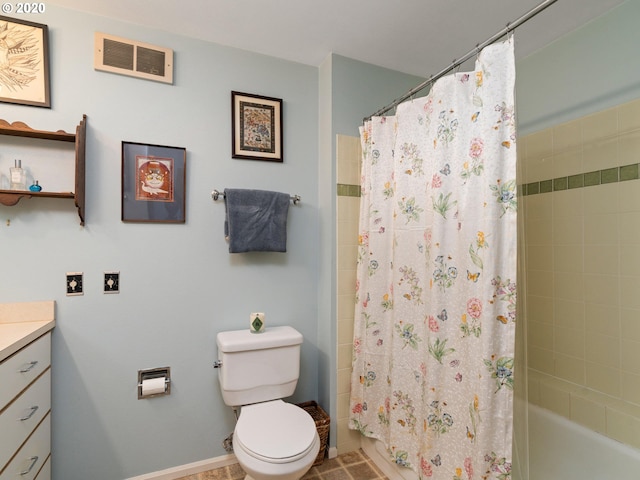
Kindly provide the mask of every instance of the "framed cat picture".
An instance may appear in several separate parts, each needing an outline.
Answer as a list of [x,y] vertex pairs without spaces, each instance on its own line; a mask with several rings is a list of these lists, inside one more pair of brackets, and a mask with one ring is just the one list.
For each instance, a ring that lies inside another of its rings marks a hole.
[[126,222],[178,223],[185,223],[186,207],[185,203],[186,183],[186,148],[144,144],[122,141],[122,196],[121,221]]

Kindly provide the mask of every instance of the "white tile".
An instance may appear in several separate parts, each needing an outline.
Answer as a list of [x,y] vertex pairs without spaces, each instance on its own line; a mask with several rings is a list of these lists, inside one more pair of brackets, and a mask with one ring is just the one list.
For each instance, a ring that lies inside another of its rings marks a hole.
[[575,188],[577,189],[566,190],[553,192],[553,211],[554,219],[561,217],[574,217],[582,215],[585,211],[584,206],[584,197],[585,188]]
[[640,342],[640,309],[633,309],[621,308],[620,311],[621,337],[626,339]]
[[576,216],[574,217],[554,218],[552,224],[552,243],[555,245],[582,245],[584,241],[584,216]]
[[[619,243],[622,244],[640,246],[640,211],[633,211],[619,214],[618,216],[619,222],[618,226],[619,232]],[[640,206],[640,195],[638,198]]]
[[557,298],[569,300],[584,300],[584,278],[581,273],[559,272],[555,272],[553,276],[553,288],[554,296]]
[[583,203],[584,201],[584,215],[595,214],[617,214],[620,209],[619,197],[620,197],[620,183],[610,183],[601,185],[576,189],[584,192]]
[[584,222],[584,239],[585,245],[617,245],[619,240],[618,225],[618,216],[606,213],[585,215]]
[[636,448],[640,448],[640,418],[633,415],[631,415],[614,407],[606,407],[607,435],[621,442]]
[[558,378],[565,380],[572,383],[582,385],[585,381],[585,365],[583,359],[573,357],[556,353],[555,374]]
[[548,156],[553,153],[553,130],[550,128],[529,135],[527,136],[526,149],[526,159],[538,158]]
[[613,136],[606,139],[593,141],[584,145],[584,152],[582,158],[584,172],[589,172],[611,168],[620,166],[619,147],[617,137]]
[[553,248],[553,269],[555,272],[559,272],[582,273],[584,269],[583,264],[583,249],[581,245],[558,245]]
[[620,370],[613,368],[604,366],[597,363],[590,362],[586,362],[586,374],[587,378],[586,382],[586,386],[591,388],[599,392],[615,397],[620,397]]
[[615,307],[619,304],[619,297],[618,297],[620,281],[618,275],[590,274],[583,275],[584,285],[584,298],[593,303]]
[[567,151],[581,151],[583,142],[582,133],[582,123],[580,119],[579,119],[561,124],[552,128],[553,134],[553,151],[555,154]]
[[[622,215],[628,212],[632,212],[637,216],[640,212],[640,180],[630,180],[619,183],[619,195],[620,211]],[[640,228],[640,223],[634,223],[633,225],[636,229]],[[638,160],[640,160],[640,153],[638,156]]]
[[[579,359],[585,359],[585,339],[584,330],[559,327],[554,327],[553,331],[554,339],[554,351],[560,352],[564,355]],[[555,360],[558,364],[558,359]]]
[[571,300],[559,299],[554,299],[553,306],[554,325],[560,327],[569,328],[579,330],[585,330],[585,306],[584,302]]
[[606,429],[606,411],[605,406],[582,396],[576,393],[571,395],[571,419],[576,422],[590,429],[600,433],[605,433]]
[[[616,275],[620,274],[620,261],[621,249],[616,245],[586,245],[584,248],[584,269],[585,273]],[[640,261],[640,256],[638,257]]]
[[581,150],[571,149],[554,154],[553,161],[552,178],[556,178],[578,174],[584,172],[583,161],[583,154]]
[[620,338],[589,331],[586,334],[585,347],[586,345],[586,358],[588,362],[591,362],[610,369],[619,369],[621,364],[620,350],[621,346]]
[[582,130],[583,144],[587,145],[591,141],[610,138],[616,136],[618,131],[618,112],[616,108],[612,108],[581,118]]
[[621,136],[618,139],[618,147],[619,165],[621,166],[633,164],[639,162],[640,152],[640,129]]
[[620,337],[620,310],[618,306],[612,307],[611,305],[595,304],[588,300],[585,304],[585,322],[586,330],[591,332]]
[[636,276],[621,276],[620,281],[620,305],[622,308],[640,310],[640,277]]
[[619,135],[624,136],[628,131],[639,129],[640,127],[640,99],[622,104],[618,108]]
[[566,391],[546,382],[542,382],[540,385],[540,398],[541,406],[561,415],[567,418],[570,418],[570,392]]

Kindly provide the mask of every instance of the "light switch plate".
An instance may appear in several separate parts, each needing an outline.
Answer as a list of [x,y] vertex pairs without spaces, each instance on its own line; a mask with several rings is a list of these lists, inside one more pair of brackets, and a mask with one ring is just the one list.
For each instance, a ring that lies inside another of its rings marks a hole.
[[110,294],[119,293],[120,289],[119,276],[121,272],[115,271],[111,272],[104,272],[103,292],[106,294]]
[[66,296],[72,296],[83,295],[83,272],[67,272],[66,275]]

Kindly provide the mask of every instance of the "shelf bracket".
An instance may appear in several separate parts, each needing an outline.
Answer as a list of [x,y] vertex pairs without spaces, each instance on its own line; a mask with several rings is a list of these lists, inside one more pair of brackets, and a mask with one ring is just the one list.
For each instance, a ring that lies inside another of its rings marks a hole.
[[31,194],[8,194],[0,193],[0,204],[7,206],[13,206],[17,204],[23,197],[31,198]]

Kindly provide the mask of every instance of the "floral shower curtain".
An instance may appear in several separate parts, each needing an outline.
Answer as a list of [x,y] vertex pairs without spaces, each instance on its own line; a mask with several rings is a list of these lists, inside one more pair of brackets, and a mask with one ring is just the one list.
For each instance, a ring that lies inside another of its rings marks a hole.
[[512,37],[504,42],[488,46],[478,55],[475,72],[453,74],[436,81],[428,96],[399,105],[394,117],[374,117],[361,128],[362,158],[362,195],[361,202],[350,427],[384,443],[394,463],[414,469],[422,479],[511,479],[513,375],[516,300],[516,160],[514,98],[515,69]]

